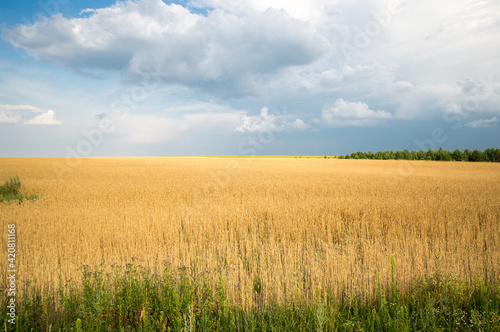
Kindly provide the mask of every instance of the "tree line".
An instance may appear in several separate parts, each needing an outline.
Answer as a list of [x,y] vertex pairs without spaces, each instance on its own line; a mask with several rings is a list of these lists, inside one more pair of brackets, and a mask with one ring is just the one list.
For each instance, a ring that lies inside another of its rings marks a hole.
[[462,150],[457,149],[452,152],[439,147],[439,150],[434,150],[430,149],[426,151],[422,150],[416,151],[410,151],[406,149],[402,151],[394,151],[390,150],[384,151],[379,151],[375,153],[371,151],[367,152],[354,152],[350,154],[337,156],[338,159],[365,159],[388,160],[392,159],[397,160],[420,160],[443,161],[458,161],[481,162],[500,162],[500,149],[491,148],[481,151],[476,149],[472,151],[468,149]]

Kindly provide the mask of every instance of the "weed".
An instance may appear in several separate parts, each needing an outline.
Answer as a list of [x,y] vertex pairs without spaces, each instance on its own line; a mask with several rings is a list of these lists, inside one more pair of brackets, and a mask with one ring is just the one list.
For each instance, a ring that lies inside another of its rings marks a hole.
[[20,193],[21,183],[18,176],[10,176],[4,181],[4,185],[0,185],[0,202],[7,202],[16,201],[20,204],[25,200],[33,200],[38,198],[38,196],[34,194],[30,196],[26,196]]

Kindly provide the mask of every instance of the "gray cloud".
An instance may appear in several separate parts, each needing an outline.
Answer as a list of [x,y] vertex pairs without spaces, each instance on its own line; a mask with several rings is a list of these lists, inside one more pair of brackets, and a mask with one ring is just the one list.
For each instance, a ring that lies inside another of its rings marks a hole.
[[[210,11],[206,16],[191,13],[188,9],[175,4],[167,5],[160,0],[122,1],[110,7],[88,12],[89,17],[74,18],[68,19],[59,14],[28,27],[22,25],[10,30],[5,30],[2,35],[5,40],[42,61],[56,64],[82,72],[93,70],[120,70],[128,77],[141,79],[145,73],[153,71],[165,82],[187,86],[224,97],[236,97],[263,92],[262,85],[269,75],[275,74],[283,68],[306,65],[317,60],[329,47],[328,41],[316,32],[312,26],[305,22],[291,17],[284,10],[268,9],[262,12],[250,11],[241,16],[221,10]],[[30,35],[24,32],[29,27]]]
[[[63,66],[91,76],[94,71],[118,71],[134,84],[151,74],[167,84],[188,87],[191,92],[206,92],[217,98],[256,97],[260,104],[270,105],[269,100],[290,100],[290,96],[308,98],[303,104],[315,105],[313,112],[318,112],[324,103],[341,97],[351,100],[368,100],[371,106],[389,111],[399,120],[440,119],[443,112],[479,112],[496,114],[500,100],[499,84],[494,81],[494,90],[482,88],[480,78],[492,74],[495,81],[500,76],[498,36],[500,22],[497,16],[491,14],[500,10],[500,3],[491,0],[481,1],[458,0],[453,3],[424,0],[416,2],[400,0],[401,8],[381,24],[381,16],[395,1],[384,0],[351,2],[324,0],[298,1],[284,0],[198,0],[184,1],[185,6],[166,4],[159,0],[120,1],[108,8],[83,10],[80,18],[66,18],[58,14],[29,26],[22,25],[3,31],[2,38],[29,53],[38,60]],[[382,30],[374,34],[369,33],[369,44],[362,47],[354,42],[356,35],[380,23]],[[347,42],[358,49],[347,59],[339,47]],[[364,123],[379,124],[384,121],[365,119]],[[343,123],[357,125],[363,123],[357,119]],[[196,94],[200,101],[208,96]],[[475,82],[467,81],[470,76]]]

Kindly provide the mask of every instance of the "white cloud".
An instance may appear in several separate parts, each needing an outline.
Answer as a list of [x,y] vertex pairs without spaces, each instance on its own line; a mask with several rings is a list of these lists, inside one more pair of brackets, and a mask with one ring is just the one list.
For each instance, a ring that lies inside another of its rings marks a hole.
[[260,116],[249,116],[245,114],[241,117],[242,124],[234,129],[237,131],[242,132],[265,132],[270,131],[274,132],[291,131],[303,131],[310,127],[303,120],[287,114],[269,114],[269,110],[267,107],[263,107],[260,112]]
[[0,123],[18,123],[20,122],[22,118],[18,115],[14,115],[10,112],[1,112],[0,115]]
[[481,76],[476,78],[466,77],[465,80],[458,82],[459,86],[461,87],[461,91],[457,95],[457,102],[460,106],[457,113],[477,112],[494,113],[499,113],[500,97],[500,82],[496,81],[491,74],[487,76]]
[[396,82],[393,86],[390,93],[387,97],[396,105],[394,114],[394,118],[408,120],[423,119],[427,120],[434,119],[442,119],[443,114],[448,113],[459,114],[465,117],[471,114],[498,114],[500,102],[500,93],[495,86],[499,85],[494,81],[490,81],[485,78],[481,77],[475,82],[471,82],[470,80],[460,81],[455,85],[447,84],[420,84],[414,85],[408,82]]
[[41,108],[29,105],[4,105],[0,104],[0,112],[3,111],[27,111],[36,112],[40,113],[46,111],[42,109]]
[[391,119],[392,115],[388,112],[380,110],[375,111],[370,109],[367,104],[360,102],[351,102],[345,101],[341,98],[339,98],[334,105],[325,105],[322,110],[322,114],[320,122],[323,126],[332,127],[359,126],[372,126],[379,125],[384,120]]
[[410,92],[414,87],[414,85],[409,82],[405,81],[396,81],[392,86],[392,91],[396,92],[397,93],[402,93],[402,94]]
[[28,120],[24,122],[25,124],[38,125],[60,125],[61,123],[60,121],[55,119],[55,112],[52,110],[48,110],[48,111],[37,116],[32,119]]
[[278,10],[284,10],[291,16],[303,20],[311,21],[323,18],[332,4],[332,0],[311,0],[307,1],[299,0],[243,0],[239,1],[231,0],[194,0],[190,2],[191,6],[200,8],[219,9],[232,12],[243,13],[250,10],[259,11],[264,11],[270,8]]
[[422,119],[429,120],[435,118],[441,118],[442,112],[450,112],[452,108],[456,108],[457,96],[460,90],[458,87],[446,84],[420,84],[416,85],[403,83],[398,83],[391,91],[390,97],[393,102],[397,104],[394,114],[394,118],[406,120]]
[[262,12],[250,11],[240,14],[217,9],[209,12],[207,16],[191,13],[188,9],[176,4],[167,5],[160,0],[121,1],[109,7],[85,12],[91,16],[68,19],[58,14],[42,22],[37,22],[32,26],[33,34],[23,36],[24,25],[3,32],[3,38],[17,47],[25,50],[39,60],[71,68],[78,71],[99,70],[120,70],[130,77],[141,79],[146,72],[154,71],[158,77],[168,83],[185,85],[191,88],[207,91],[217,96],[228,97],[242,96],[262,92],[261,81],[266,75],[278,73],[283,68],[306,65],[317,60],[328,47],[328,41],[308,23],[289,16],[287,12],[270,8]]
[[[258,103],[287,99],[292,93],[294,99],[311,98],[302,102],[318,108],[334,96],[352,100],[367,100],[393,114],[393,118],[408,120],[441,118],[443,112],[463,113],[470,110],[497,115],[500,103],[500,92],[497,84],[493,93],[480,87],[480,78],[492,74],[497,81],[500,76],[500,43],[492,42],[500,39],[500,20],[493,13],[500,12],[500,1],[458,0],[454,2],[416,1],[401,1],[401,11],[391,16],[379,32],[370,34],[367,46],[356,45],[355,38],[360,31],[366,35],[366,28],[377,26],[377,15],[387,10],[390,0],[357,1],[321,0],[182,0],[183,6],[165,3],[159,0],[119,1],[107,8],[81,10],[82,17],[70,18],[57,15],[29,26],[22,25],[2,32],[2,38],[27,52],[37,59],[81,72],[109,70],[121,73],[128,79],[140,80],[150,71],[162,81],[170,85],[188,87],[189,91],[208,93],[218,98],[262,97]],[[336,125],[373,125],[381,123],[381,119],[369,117],[364,119],[336,119]],[[358,49],[349,58],[345,57],[340,46],[347,43]],[[473,87],[463,79],[471,75],[478,84]],[[205,93],[199,100],[207,99]]]
[[478,128],[491,127],[500,120],[497,119],[499,118],[493,117],[490,119],[481,119],[472,121],[465,124],[464,125],[464,126],[474,128]]
[[[491,42],[500,38],[500,22],[496,16],[490,14],[500,12],[500,3],[495,1],[479,1],[459,0],[452,3],[424,0],[404,2],[399,13],[391,17],[389,24],[373,37],[369,37],[369,45],[360,48],[347,60],[339,48],[337,54],[342,60],[340,66],[330,62],[330,67],[335,67],[335,76],[330,71],[323,76],[322,86],[342,95],[348,95],[358,99],[367,97],[380,100],[379,104],[386,103],[395,111],[395,117],[402,119],[419,119],[440,118],[446,107],[452,103],[463,105],[466,94],[459,89],[460,81],[472,74],[476,82],[491,73],[497,80],[500,75],[500,44]],[[343,42],[355,46],[354,38],[364,28],[377,23],[370,10],[359,9],[366,1],[353,2],[350,9],[340,7],[339,25],[345,28],[348,33],[342,35],[337,32],[338,47]],[[500,99],[493,92],[485,99],[481,100],[476,110],[489,110],[498,109]],[[364,70],[352,75],[341,67],[343,62],[352,68],[373,68],[378,70]],[[390,1],[375,1],[370,3],[375,12],[384,9]]]
[[341,82],[342,78],[337,72],[334,68],[331,68],[326,70],[320,74],[320,84],[323,86],[332,86]]
[[[0,123],[20,123],[25,118],[24,124],[47,125],[57,125],[62,123],[55,119],[55,112],[51,110],[46,111],[43,109],[35,106],[29,105],[12,105],[0,104]],[[32,119],[33,113],[40,113],[38,115],[33,118]]]

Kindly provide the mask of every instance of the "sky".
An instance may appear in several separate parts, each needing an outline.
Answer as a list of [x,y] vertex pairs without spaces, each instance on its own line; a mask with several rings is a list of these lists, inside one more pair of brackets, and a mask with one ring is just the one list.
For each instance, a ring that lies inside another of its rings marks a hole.
[[413,0],[179,0],[175,1],[145,0],[110,1],[106,0],[22,0],[0,2],[0,157],[34,156],[51,157],[128,156],[263,155],[337,155],[370,150],[483,149],[500,146],[500,3],[494,0],[459,0],[455,1]]

